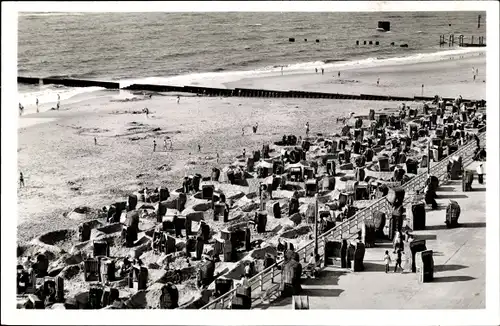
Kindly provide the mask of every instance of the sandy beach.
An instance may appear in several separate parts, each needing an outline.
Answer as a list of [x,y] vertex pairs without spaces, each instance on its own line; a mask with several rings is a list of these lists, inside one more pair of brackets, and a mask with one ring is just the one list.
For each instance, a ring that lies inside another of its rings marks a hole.
[[[25,178],[26,187],[18,190],[18,242],[25,242],[42,233],[54,230],[75,227],[79,222],[65,218],[63,214],[78,206],[101,207],[115,200],[123,199],[126,194],[145,186],[150,187],[164,185],[172,189],[178,188],[184,174],[201,173],[206,176],[214,165],[221,167],[230,162],[246,148],[247,153],[261,148],[263,144],[276,141],[284,134],[303,135],[305,121],[310,123],[312,133],[338,131],[342,125],[336,123],[336,117],[345,117],[351,112],[366,114],[371,109],[395,108],[401,103],[315,99],[206,98],[183,95],[178,105],[175,96],[154,95],[151,99],[132,101],[115,100],[119,92],[110,92],[104,96],[71,104],[61,101],[61,110],[23,116],[19,123],[18,165]],[[228,84],[227,87],[309,90],[344,93],[387,94],[403,96],[420,95],[421,83],[425,84],[424,95],[459,96],[474,99],[485,98],[485,55],[428,63],[343,70],[340,79],[330,71],[324,75],[308,74],[247,79]],[[172,139],[173,151],[164,151],[163,145],[166,138]],[[472,81],[471,66],[479,68],[479,77]],[[252,134],[251,125],[259,124],[258,134]],[[140,111],[146,107],[151,111],[148,118]],[[157,141],[157,152],[153,152],[153,139]],[[381,86],[376,87],[376,80],[380,76]],[[422,104],[406,103],[419,108]],[[216,163],[217,152],[220,156],[220,163]]]

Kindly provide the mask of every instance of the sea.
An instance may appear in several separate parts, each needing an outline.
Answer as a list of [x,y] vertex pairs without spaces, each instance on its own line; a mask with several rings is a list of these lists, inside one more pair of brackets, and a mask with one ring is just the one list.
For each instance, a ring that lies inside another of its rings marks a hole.
[[[21,12],[18,18],[18,76],[72,78],[119,82],[122,87],[135,83],[152,83],[168,85],[197,85],[217,87],[244,78],[278,73],[282,66],[285,73],[302,73],[320,68],[327,70],[351,66],[373,66],[393,62],[436,60],[440,56],[471,51],[471,49],[439,45],[440,35],[454,34],[456,44],[460,34],[468,41],[472,37],[486,36],[486,12],[453,11],[449,12],[328,12],[319,13],[276,12],[146,13],[37,13]],[[91,96],[102,88],[96,87],[75,88],[51,85],[24,85],[18,84],[19,100],[24,106],[34,108],[37,97],[40,104],[54,103],[58,93],[62,102]],[[378,21],[390,21],[390,31],[377,31]],[[481,27],[477,26],[481,14]],[[404,43],[409,47],[400,47]]]

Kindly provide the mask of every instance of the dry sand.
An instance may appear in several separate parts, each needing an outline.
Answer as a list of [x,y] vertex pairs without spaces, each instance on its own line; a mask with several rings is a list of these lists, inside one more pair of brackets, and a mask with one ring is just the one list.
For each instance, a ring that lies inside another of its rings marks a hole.
[[[162,184],[171,188],[179,188],[183,175],[198,172],[207,175],[213,166],[221,166],[232,161],[245,148],[247,152],[261,148],[262,144],[279,140],[283,134],[304,135],[304,122],[309,121],[312,132],[337,132],[341,127],[334,118],[353,112],[367,114],[369,109],[396,108],[400,103],[314,99],[270,99],[182,97],[179,105],[174,96],[155,96],[151,99],[129,102],[112,101],[119,92],[108,92],[107,96],[72,104],[62,103],[62,110],[24,116],[20,120],[18,152],[18,164],[25,177],[26,187],[18,190],[18,242],[25,242],[45,232],[77,226],[78,222],[66,218],[61,214],[82,205],[98,208],[124,198],[127,193],[145,186],[156,187]],[[453,97],[461,94],[465,98],[485,98],[485,85],[482,81],[485,69],[485,56],[440,62],[342,71],[341,79],[359,81],[355,83],[340,83],[328,73],[323,76],[313,74],[263,78],[230,83],[230,87],[239,86],[275,89],[288,89],[371,94],[414,95],[414,89],[420,90],[422,79],[429,88],[428,96],[436,94]],[[163,140],[166,136],[173,140],[174,151],[163,151]],[[472,82],[471,65],[479,68],[480,79]],[[151,112],[148,119],[144,114],[132,114],[131,111],[140,111],[147,106]],[[373,86],[375,76],[380,76],[383,87]],[[260,124],[257,134],[251,134],[251,126],[256,123]],[[153,154],[153,138],[157,143],[157,152]],[[216,163],[216,152],[220,154],[221,164]],[[36,116],[36,123],[24,122]],[[94,136],[99,144],[94,146]],[[201,154],[196,148],[201,144]],[[242,137],[242,127],[246,133]]]

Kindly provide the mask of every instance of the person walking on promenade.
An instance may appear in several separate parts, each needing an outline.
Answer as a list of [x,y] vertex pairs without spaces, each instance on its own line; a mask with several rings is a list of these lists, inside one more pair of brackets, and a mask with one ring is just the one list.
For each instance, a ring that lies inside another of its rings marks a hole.
[[324,68],[321,68],[321,74],[324,75]]
[[479,165],[476,170],[478,175],[478,180],[479,184],[483,184],[483,176],[484,172],[483,169],[483,165],[482,163],[480,164]]
[[37,97],[36,100],[36,112],[39,113],[39,101]]
[[387,249],[385,252],[384,260],[385,266],[385,273],[388,273],[389,271],[389,267],[391,262],[391,258]]
[[156,148],[157,144],[156,145],[156,140],[153,140],[153,152],[156,152]]
[[398,249],[397,252],[396,264],[395,265],[394,272],[397,272],[397,267],[399,266],[402,272],[403,270],[403,269],[401,265],[402,261],[402,254],[401,249]]
[[20,172],[20,176],[19,179],[20,183],[20,187],[25,187],[24,177],[22,172]]
[[394,238],[393,247],[393,253],[396,253],[397,248],[399,248],[402,241],[401,233],[398,231],[397,231]]

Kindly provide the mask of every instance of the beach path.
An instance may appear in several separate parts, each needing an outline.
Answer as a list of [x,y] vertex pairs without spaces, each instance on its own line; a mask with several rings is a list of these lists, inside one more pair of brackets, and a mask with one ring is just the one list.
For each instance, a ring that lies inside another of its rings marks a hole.
[[[476,176],[472,186],[473,192],[461,192],[461,180],[450,181],[440,187],[437,200],[439,207],[436,211],[426,210],[426,230],[413,232],[417,239],[426,239],[427,248],[434,251],[434,282],[419,284],[416,273],[394,273],[394,256],[391,244],[381,244],[367,250],[364,258],[365,272],[355,272],[330,266],[323,269],[319,278],[304,281],[302,295],[309,296],[310,309],[485,309],[486,276],[485,257],[486,214],[486,184],[478,185]],[[456,200],[462,208],[458,228],[447,229],[444,223],[446,207],[450,200]],[[276,300],[269,306],[261,305],[254,309],[292,309],[292,298]],[[382,260],[385,250],[389,250],[393,259],[390,271],[387,275]],[[473,170],[477,164],[473,163],[467,169]],[[403,266],[405,258],[403,254]]]

